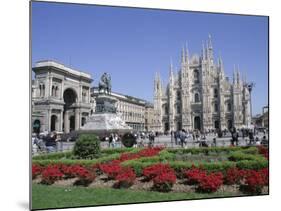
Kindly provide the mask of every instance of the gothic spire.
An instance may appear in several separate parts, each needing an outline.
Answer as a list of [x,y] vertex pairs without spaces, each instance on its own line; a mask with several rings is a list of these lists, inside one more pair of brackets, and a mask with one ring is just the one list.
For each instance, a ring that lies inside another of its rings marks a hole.
[[237,73],[236,71],[237,77],[237,83],[240,83],[240,71],[239,66],[238,64]]
[[188,44],[186,41],[185,48],[185,60],[188,65],[189,62],[189,55]]
[[181,62],[183,65],[186,61],[185,60],[185,48],[183,44],[182,48],[181,57]]
[[236,76],[237,76],[236,73],[236,67],[234,63],[233,79],[233,84],[236,84],[237,81]]
[[213,48],[212,44],[211,35],[209,34],[207,45],[207,50],[208,54],[207,54],[210,61],[212,62],[214,60],[213,55]]
[[214,48],[212,46],[212,41],[210,33],[208,36],[208,48],[210,49]]
[[219,67],[221,72],[225,71],[224,70],[223,61],[220,53],[219,52],[218,65]]
[[170,59],[170,77],[174,76],[173,75],[173,66],[172,59]]
[[204,42],[202,39],[202,59],[205,60],[206,58],[206,52]]

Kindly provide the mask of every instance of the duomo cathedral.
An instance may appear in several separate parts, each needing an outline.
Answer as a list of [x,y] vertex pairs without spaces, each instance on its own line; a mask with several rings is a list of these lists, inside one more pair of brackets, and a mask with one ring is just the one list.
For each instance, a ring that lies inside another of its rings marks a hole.
[[241,76],[238,68],[234,68],[233,80],[230,80],[225,74],[223,62],[220,56],[215,63],[211,38],[210,35],[208,41],[202,44],[202,51],[200,56],[195,54],[190,57],[187,46],[182,47],[180,69],[176,71],[171,62],[169,73],[169,83],[164,87],[159,73],[156,73],[154,81],[154,116],[152,124],[152,128],[156,131],[175,131],[180,129],[191,130],[197,129],[202,130],[217,129],[228,129],[233,127],[240,128],[251,124],[251,84],[247,83]]

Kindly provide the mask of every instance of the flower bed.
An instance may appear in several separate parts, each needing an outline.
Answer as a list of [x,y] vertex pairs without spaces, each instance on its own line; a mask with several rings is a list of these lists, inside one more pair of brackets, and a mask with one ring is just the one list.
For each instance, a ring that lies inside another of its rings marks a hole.
[[223,184],[223,174],[220,172],[216,172],[218,173],[213,173],[206,175],[208,174],[203,174],[199,179],[199,181],[197,189],[200,192],[204,192],[209,193],[217,191],[219,187]]
[[122,168],[118,173],[116,177],[116,181],[118,181],[115,183],[115,187],[120,188],[127,188],[131,186],[134,182],[136,178],[136,174],[134,173],[133,169],[129,168]]
[[186,171],[185,174],[187,179],[187,183],[190,185],[196,185],[200,182],[202,178],[206,176],[207,172],[204,170],[197,168],[193,167],[192,169]]
[[56,181],[62,179],[63,175],[63,174],[60,170],[58,165],[49,165],[51,166],[47,166],[44,170],[43,168],[41,175],[42,175],[42,183],[44,184],[48,184],[48,185],[52,184]]
[[153,178],[153,189],[158,191],[165,192],[171,191],[172,188],[176,181],[176,176],[174,172],[175,171],[170,171],[164,172],[163,171],[158,174],[158,175]]
[[[101,152],[104,156],[98,159],[86,160],[81,160],[69,159],[72,157],[70,153],[63,153],[50,156],[51,159],[47,159],[47,155],[33,160],[32,171],[32,178],[34,179],[41,175],[42,183],[51,185],[58,180],[73,178],[77,178],[81,185],[87,186],[95,180],[96,176],[106,176],[110,180],[114,180],[114,187],[119,188],[127,188],[135,184],[136,180],[138,183],[150,182],[153,190],[165,192],[173,190],[173,186],[180,181],[185,181],[185,186],[190,185],[195,186],[196,191],[211,193],[217,191],[222,185],[226,185],[230,186],[234,185],[239,186],[241,191],[252,194],[260,194],[263,188],[268,185],[268,150],[264,148],[250,147],[215,147],[213,148],[169,149],[157,148],[132,149],[128,150],[124,149],[119,149],[115,151],[111,149]],[[229,160],[212,162],[202,161],[198,160],[194,162],[177,160],[179,154],[186,156],[194,154],[200,156],[220,156],[220,153]]]

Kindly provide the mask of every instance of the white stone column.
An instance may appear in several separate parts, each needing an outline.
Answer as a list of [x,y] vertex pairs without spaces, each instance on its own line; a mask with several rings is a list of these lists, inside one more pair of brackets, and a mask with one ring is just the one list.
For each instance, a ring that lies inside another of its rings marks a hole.
[[67,111],[65,111],[64,120],[64,131],[65,133],[69,133],[69,115]]
[[54,77],[50,76],[49,77],[49,88],[48,86],[49,90],[49,94],[48,97],[52,96],[52,78]]
[[[77,99],[77,102],[79,102],[79,103],[82,102],[82,90],[83,90],[83,86],[81,84],[79,85],[79,90],[78,91],[80,92],[78,93],[78,99]],[[81,82],[80,82],[81,83]]]
[[90,93],[90,88],[89,86],[88,93],[88,103],[90,103],[91,94]]
[[61,88],[61,94],[60,99],[64,100],[63,99],[64,86],[64,81],[62,79]]
[[50,133],[51,129],[51,109],[49,109],[48,112],[48,130]]
[[75,130],[78,130],[80,127],[80,120],[79,122],[80,118],[80,113],[78,108],[76,108],[75,111]]
[[61,110],[60,117],[59,127],[59,131],[62,132],[63,130],[63,110]]

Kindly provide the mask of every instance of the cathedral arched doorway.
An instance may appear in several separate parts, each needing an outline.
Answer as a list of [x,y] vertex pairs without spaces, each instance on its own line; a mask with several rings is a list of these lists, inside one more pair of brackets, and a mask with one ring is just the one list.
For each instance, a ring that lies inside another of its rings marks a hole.
[[227,128],[230,129],[233,127],[232,120],[228,120],[227,123]]
[[199,116],[196,116],[194,119],[194,129],[202,130],[201,129],[201,120]]
[[38,134],[40,131],[41,124],[40,119],[39,121],[38,119],[34,121],[33,124],[33,132]]
[[74,105],[77,101],[77,96],[76,92],[72,89],[71,88],[67,88],[64,92],[63,94],[64,104],[65,102],[64,109],[64,120],[63,124],[64,132],[66,133],[70,132],[70,131],[75,129],[75,116],[70,116]]
[[82,117],[81,122],[81,124],[83,127],[86,122],[86,118],[84,117]]
[[74,104],[77,100],[77,95],[75,91],[73,89],[69,88],[65,90],[63,95],[65,106],[64,104],[65,108],[66,109],[67,109]]
[[75,116],[71,116],[69,120],[70,121],[69,125],[70,123],[70,131],[76,130],[75,129]]
[[214,125],[215,129],[219,129],[220,127],[220,123],[217,119],[214,123]]
[[169,128],[169,123],[167,121],[164,125],[164,127],[165,131],[164,129],[165,132],[169,131],[170,127]]
[[56,131],[58,128],[58,119],[56,115],[52,115],[51,118],[51,131]]
[[177,130],[181,130],[182,129],[182,125],[181,122],[177,122]]

